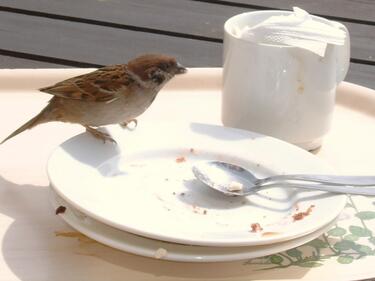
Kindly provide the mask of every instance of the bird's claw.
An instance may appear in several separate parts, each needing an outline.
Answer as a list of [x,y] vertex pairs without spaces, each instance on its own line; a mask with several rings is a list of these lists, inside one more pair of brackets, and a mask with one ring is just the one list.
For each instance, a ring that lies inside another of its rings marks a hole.
[[103,141],[104,144],[107,141],[111,142],[115,144],[117,144],[117,142],[108,134],[100,131],[91,127],[86,126],[86,131],[88,132],[94,137]]

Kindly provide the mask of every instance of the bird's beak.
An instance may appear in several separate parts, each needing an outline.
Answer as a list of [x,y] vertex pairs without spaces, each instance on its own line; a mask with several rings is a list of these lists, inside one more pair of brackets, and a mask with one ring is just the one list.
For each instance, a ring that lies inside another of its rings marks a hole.
[[187,72],[187,68],[186,68],[179,63],[177,63],[176,74],[183,74]]

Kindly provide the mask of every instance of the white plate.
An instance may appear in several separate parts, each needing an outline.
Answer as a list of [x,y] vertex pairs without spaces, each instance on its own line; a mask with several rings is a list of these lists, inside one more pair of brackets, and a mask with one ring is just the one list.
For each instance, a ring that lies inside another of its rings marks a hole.
[[[104,144],[87,134],[82,134],[67,141],[55,150],[48,163],[48,174],[53,187],[58,194],[77,209],[103,223],[125,231],[155,239],[186,244],[213,246],[232,246],[261,245],[293,239],[315,231],[333,220],[340,213],[347,199],[344,195],[335,195],[317,191],[309,191],[281,188],[268,189],[245,198],[227,197],[212,190],[195,180],[190,168],[194,161],[205,159],[217,159],[241,165],[255,172],[259,176],[287,173],[328,173],[332,171],[315,156],[294,146],[276,139],[241,130],[203,124],[195,124],[172,126],[157,124],[152,127],[140,127],[131,132],[113,127],[110,132],[118,142],[118,146],[109,143]],[[294,221],[292,215],[298,211],[305,211],[314,204],[310,215],[299,221]],[[262,233],[250,232],[253,223],[259,223],[263,229]],[[275,235],[263,235],[264,232],[273,232]]]
[[336,219],[316,231],[301,237],[284,242],[281,242],[269,245],[238,247],[214,247],[196,246],[177,244],[155,240],[139,236],[111,227],[85,215],[70,205],[55,193],[51,191],[51,197],[52,204],[55,209],[60,206],[64,206],[68,209],[60,215],[68,224],[78,231],[95,240],[101,243],[120,250],[134,254],[153,258],[157,257],[160,248],[166,251],[159,259],[184,262],[219,262],[241,260],[255,258],[273,254],[287,250],[304,244],[318,237],[330,229],[334,224]]

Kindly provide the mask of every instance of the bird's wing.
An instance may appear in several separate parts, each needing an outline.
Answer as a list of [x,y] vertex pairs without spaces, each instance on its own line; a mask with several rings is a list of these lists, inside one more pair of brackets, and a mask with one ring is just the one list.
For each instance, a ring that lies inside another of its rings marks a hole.
[[110,102],[117,99],[123,87],[127,87],[132,80],[127,73],[126,65],[114,65],[101,68],[93,72],[62,81],[52,86],[39,89],[41,91],[58,97],[70,99],[99,102]]

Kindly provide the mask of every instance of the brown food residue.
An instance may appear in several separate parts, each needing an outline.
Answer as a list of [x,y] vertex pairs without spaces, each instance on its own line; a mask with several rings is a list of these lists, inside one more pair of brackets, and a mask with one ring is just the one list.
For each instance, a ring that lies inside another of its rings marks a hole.
[[181,163],[186,161],[186,158],[183,156],[178,157],[176,159],[176,163]]
[[59,236],[62,237],[73,238],[77,238],[79,242],[88,243],[96,243],[96,241],[88,237],[81,233],[77,232],[71,232],[55,231],[55,234],[58,238]]
[[263,232],[262,235],[264,237],[266,237],[278,235],[281,233],[279,232]]
[[55,213],[56,215],[60,214],[65,213],[66,209],[66,207],[64,206],[58,206],[60,207],[56,208]]
[[190,148],[189,152],[190,150],[190,153],[195,153],[195,149],[194,148]]
[[315,205],[310,205],[310,207],[304,212],[299,212],[292,215],[293,219],[293,221],[298,221],[303,219],[307,216],[312,212],[313,207],[315,207]]
[[251,232],[255,233],[259,232],[263,230],[259,223],[254,223],[252,224],[251,225]]

